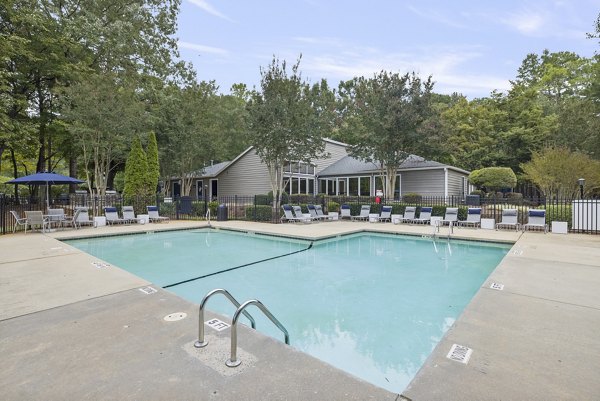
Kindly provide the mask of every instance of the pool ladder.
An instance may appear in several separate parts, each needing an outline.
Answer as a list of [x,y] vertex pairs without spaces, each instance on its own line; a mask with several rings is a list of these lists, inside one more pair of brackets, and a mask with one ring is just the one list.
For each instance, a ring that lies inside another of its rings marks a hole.
[[232,318],[231,331],[231,346],[230,359],[224,363],[229,367],[236,367],[240,365],[242,361],[237,358],[237,323],[241,314],[243,314],[250,320],[252,328],[256,330],[256,323],[252,316],[245,310],[248,306],[253,305],[257,306],[284,334],[285,343],[289,346],[289,334],[286,329],[260,301],[256,300],[249,300],[241,304],[225,289],[214,289],[207,294],[203,299],[199,308],[199,321],[198,340],[193,344],[197,348],[202,348],[208,345],[208,341],[205,340],[204,323],[204,309],[207,302],[214,294],[222,294],[234,304],[237,308]]

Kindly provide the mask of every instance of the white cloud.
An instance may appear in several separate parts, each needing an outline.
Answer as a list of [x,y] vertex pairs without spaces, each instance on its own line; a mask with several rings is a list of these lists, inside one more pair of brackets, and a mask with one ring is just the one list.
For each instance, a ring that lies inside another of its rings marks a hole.
[[200,52],[213,54],[220,55],[226,55],[230,53],[227,50],[220,48],[213,47],[204,45],[187,42],[183,41],[178,41],[178,47],[184,49],[192,50]]
[[[464,29],[469,27],[465,24],[461,23],[456,20],[458,16],[448,17],[447,14],[441,12],[434,8],[421,9],[411,5],[408,5],[407,8],[412,12],[422,18],[430,20],[450,27]],[[460,13],[461,16],[465,16],[466,14]]]
[[501,19],[502,22],[512,28],[524,34],[528,35],[541,34],[547,22],[547,16],[528,10],[522,10],[518,13],[514,13],[506,17]]
[[190,3],[200,8],[206,12],[214,16],[221,18],[230,22],[234,22],[233,20],[226,15],[222,13],[215,8],[205,0],[186,0]]

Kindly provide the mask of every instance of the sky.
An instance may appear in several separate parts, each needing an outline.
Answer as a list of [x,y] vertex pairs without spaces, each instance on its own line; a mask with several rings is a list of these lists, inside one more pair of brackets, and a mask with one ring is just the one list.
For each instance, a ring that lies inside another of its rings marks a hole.
[[382,70],[402,74],[415,71],[423,79],[430,75],[435,83],[434,92],[448,94],[458,91],[469,98],[486,97],[494,90],[506,91],[526,55],[530,53],[540,54],[546,49],[552,52],[570,51],[589,58],[600,49],[599,40],[586,38],[586,33],[594,31],[594,23],[600,12],[600,0],[369,0],[182,0],[177,35],[181,58],[193,64],[199,81],[215,80],[222,93],[228,93],[232,84],[245,83],[249,89],[260,84],[260,67],[267,67],[275,56],[291,65],[302,55],[300,70],[307,82],[316,83],[325,77],[330,87],[336,87],[340,81],[359,76],[370,77]]

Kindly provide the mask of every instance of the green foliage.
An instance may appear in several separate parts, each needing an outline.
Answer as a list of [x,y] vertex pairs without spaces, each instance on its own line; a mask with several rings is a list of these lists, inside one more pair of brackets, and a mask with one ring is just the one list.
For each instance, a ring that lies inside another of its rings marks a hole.
[[[286,61],[281,62],[275,57],[267,68],[261,68],[261,77],[260,90],[252,91],[248,105],[248,137],[261,161],[267,166],[272,191],[276,194],[281,194],[283,190],[283,168],[287,162],[292,161],[309,162],[321,154],[324,148],[324,144],[322,140],[324,133],[328,132],[329,127],[318,113],[315,100],[308,84],[303,81],[299,69],[300,58],[292,67],[291,74],[288,74]],[[276,208],[280,200],[276,199]]]
[[485,194],[486,193],[482,190],[474,190],[470,192],[470,195],[480,195],[478,196],[483,197]]
[[407,193],[402,195],[402,201],[409,204],[418,204],[422,202],[422,195],[421,195],[417,193]]
[[273,198],[267,194],[268,195],[255,195],[255,205],[271,205],[272,203]]
[[536,184],[547,197],[559,197],[578,198],[580,189],[577,181],[580,177],[586,180],[584,188],[584,195],[589,195],[600,188],[600,162],[592,159],[588,156],[579,152],[573,152],[563,147],[559,148],[547,148],[539,152],[534,153],[532,160],[522,166],[525,178]]
[[271,206],[261,205],[254,206],[250,206],[245,209],[245,214],[246,220],[257,221],[261,221],[270,222],[272,219],[273,209]]
[[340,210],[340,204],[337,202],[333,201],[329,201],[327,204],[327,212],[339,212]]
[[523,198],[523,194],[518,192],[509,192],[505,194],[505,196],[506,198],[514,200],[522,200]]
[[125,173],[125,178],[124,195],[126,198],[138,195],[148,195],[148,165],[145,152],[142,148],[139,137],[135,136],[132,143],[130,152],[126,162]]
[[504,167],[489,167],[470,172],[469,181],[474,185],[485,188],[488,190],[495,190],[508,188],[512,188],[517,184],[517,179],[512,169]]
[[148,143],[146,152],[147,166],[147,174],[146,183],[147,187],[146,192],[150,194],[155,193],[158,186],[160,175],[159,155],[158,150],[158,146],[155,133],[151,131],[148,135]]
[[370,79],[359,77],[349,81],[340,83],[338,90],[340,100],[339,105],[343,118],[341,129],[351,135],[353,146],[350,151],[352,155],[364,161],[373,162],[380,166],[382,173],[385,172],[386,180],[384,191],[386,198],[393,199],[396,173],[399,167],[410,155],[420,149],[423,137],[416,132],[429,113],[429,102],[433,85],[431,77],[423,82],[415,73],[402,75],[382,71]]
[[554,205],[549,203],[546,207],[546,221],[549,225],[553,221],[562,221],[568,223],[568,228],[570,229],[572,225],[572,209],[571,204],[560,204]]
[[175,214],[175,210],[176,204],[172,202],[167,203],[162,201],[159,205],[159,214],[162,215],[168,216],[172,216]]
[[217,201],[212,201],[208,203],[208,207],[213,218],[217,216],[217,209],[219,205],[219,202]]

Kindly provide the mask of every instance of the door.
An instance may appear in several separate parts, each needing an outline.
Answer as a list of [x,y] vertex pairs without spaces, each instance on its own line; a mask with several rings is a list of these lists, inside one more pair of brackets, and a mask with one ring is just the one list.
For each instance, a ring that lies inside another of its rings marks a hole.
[[197,195],[197,199],[199,200],[203,200],[204,195],[203,186],[203,180],[198,180],[196,181]]
[[210,195],[211,199],[216,200],[218,199],[218,180],[216,179],[212,179],[210,180],[211,184],[211,190]]

